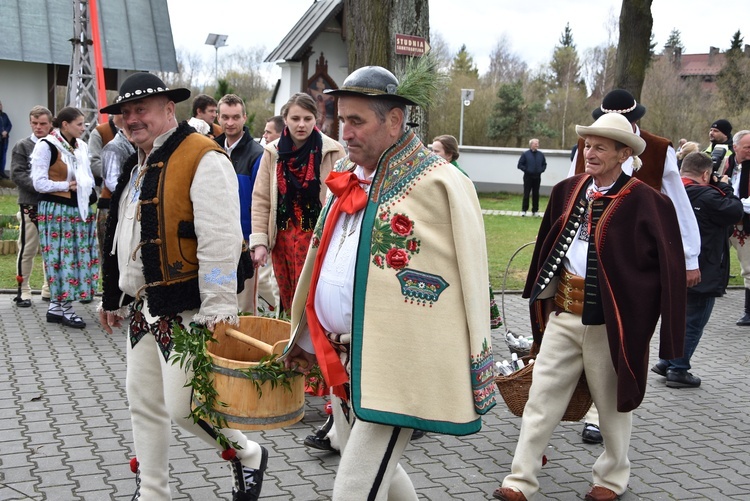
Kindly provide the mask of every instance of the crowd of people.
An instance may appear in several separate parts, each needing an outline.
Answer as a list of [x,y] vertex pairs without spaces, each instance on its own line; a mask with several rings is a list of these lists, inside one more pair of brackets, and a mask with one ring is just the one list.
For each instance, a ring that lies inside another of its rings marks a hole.
[[[267,311],[291,316],[291,338],[282,358],[287,369],[307,374],[316,363],[330,391],[331,419],[304,443],[341,453],[332,499],[417,499],[416,488],[399,462],[415,431],[459,435],[478,433],[483,417],[496,403],[490,332],[498,312],[487,289],[488,266],[482,215],[473,183],[458,165],[459,145],[453,136],[441,135],[425,146],[409,125],[409,107],[430,107],[424,97],[399,91],[399,80],[387,69],[369,65],[352,72],[338,89],[322,90],[328,100],[336,100],[343,144],[318,129],[320,106],[306,93],[293,94],[278,116],[267,118],[261,143],[250,136],[244,100],[230,93],[217,100],[203,94],[194,97],[192,118],[180,123],[174,105],[190,98],[189,89],[170,89],[155,75],[137,72],[124,80],[113,103],[100,111],[111,118],[93,131],[88,144],[80,139],[85,129],[82,111],[67,106],[55,115],[38,105],[29,112],[31,134],[13,147],[10,175],[19,192],[18,308],[32,306],[29,279],[35,255],[42,249],[47,322],[79,329],[87,326],[72,304],[92,300],[103,277],[98,323],[108,333],[127,325],[127,388],[136,457],[131,464],[137,480],[133,500],[169,500],[169,446],[172,422],[214,447],[230,465],[233,501],[258,500],[270,451],[236,429],[219,429],[229,442],[220,440],[212,424],[190,418],[192,370],[173,364],[175,330],[214,329],[219,323],[238,325],[240,314]],[[649,343],[660,319],[659,360],[649,368],[673,388],[696,388],[701,382],[689,365],[716,302],[728,286],[730,245],[738,252],[746,289],[744,313],[736,325],[750,326],[750,225],[750,130],[732,135],[732,125],[723,118],[710,124],[708,149],[683,139],[675,150],[670,141],[638,127],[647,109],[625,90],[615,89],[592,112],[593,123],[579,125],[568,178],[555,185],[543,214],[523,295],[529,299],[535,361],[533,379],[510,472],[492,495],[505,501],[529,500],[538,494],[543,453],[583,372],[594,403],[585,419],[582,440],[605,445],[593,468],[588,501],[614,500],[626,492],[630,476],[629,447],[634,412],[645,396]],[[535,137],[517,162],[524,181],[522,215],[538,215],[540,179],[548,164]],[[451,376],[438,393],[394,391],[430,372],[436,358]]]

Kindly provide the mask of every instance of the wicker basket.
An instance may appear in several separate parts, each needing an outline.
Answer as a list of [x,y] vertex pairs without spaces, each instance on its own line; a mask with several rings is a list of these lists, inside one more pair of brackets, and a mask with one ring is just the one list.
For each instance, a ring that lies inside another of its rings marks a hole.
[[[526,356],[522,358],[526,366],[522,369],[508,376],[496,376],[495,381],[500,392],[510,411],[517,416],[522,416],[529,394],[535,364],[528,364],[530,357]],[[592,400],[586,380],[585,375],[582,373],[566,410],[561,421],[579,421],[585,416],[592,404]]]

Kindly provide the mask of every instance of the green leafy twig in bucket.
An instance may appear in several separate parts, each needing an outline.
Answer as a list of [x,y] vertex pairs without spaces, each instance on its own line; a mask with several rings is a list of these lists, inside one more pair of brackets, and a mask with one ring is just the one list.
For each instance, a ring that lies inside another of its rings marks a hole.
[[213,384],[212,358],[208,352],[208,343],[217,342],[209,329],[202,325],[193,322],[188,329],[183,329],[176,321],[173,325],[173,334],[174,350],[171,359],[172,364],[179,363],[180,367],[187,372],[192,371],[193,377],[187,381],[185,386],[192,388],[194,396],[192,410],[188,417],[192,418],[195,423],[203,421],[211,426],[220,446],[226,449],[231,447],[237,449],[242,448],[235,442],[231,442],[220,430],[227,427],[226,419],[214,409],[217,406],[226,408],[227,404],[218,400],[218,393]]
[[[221,413],[216,411],[215,407],[227,407],[227,404],[219,400],[219,395],[213,384],[213,360],[208,351],[209,344],[217,342],[210,330],[203,325],[191,323],[189,329],[184,329],[174,322],[173,333],[174,350],[171,359],[172,365],[177,363],[187,372],[192,370],[193,376],[185,385],[192,388],[194,396],[192,409],[189,417],[196,423],[202,420],[211,426],[219,444],[224,448],[240,448],[236,442],[232,442],[220,430],[227,427],[227,422]],[[256,366],[239,371],[246,375],[252,382],[260,398],[262,394],[262,384],[268,381],[272,390],[279,385],[292,393],[291,379],[300,375],[287,369],[275,353],[260,359]]]

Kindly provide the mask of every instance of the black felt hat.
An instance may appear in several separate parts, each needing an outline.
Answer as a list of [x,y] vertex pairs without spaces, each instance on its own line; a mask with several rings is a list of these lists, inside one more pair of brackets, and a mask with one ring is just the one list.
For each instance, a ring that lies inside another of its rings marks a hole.
[[627,91],[623,89],[614,89],[603,98],[601,106],[592,111],[592,116],[595,120],[607,113],[615,113],[623,115],[632,124],[644,116],[646,112],[646,108],[642,105],[636,102],[635,98]]
[[120,87],[119,94],[113,104],[100,109],[100,113],[107,114],[121,114],[121,105],[128,102],[159,95],[163,95],[167,97],[175,103],[187,100],[190,96],[190,90],[186,88],[181,88],[169,89],[160,78],[152,74],[145,72],[139,72],[131,75],[125,79]]
[[408,97],[398,93],[399,82],[395,75],[385,68],[378,66],[366,66],[358,69],[351,73],[344,81],[342,85],[339,89],[330,89],[324,90],[324,93],[336,96],[352,96],[378,98],[385,98],[410,105],[418,105],[418,103]]

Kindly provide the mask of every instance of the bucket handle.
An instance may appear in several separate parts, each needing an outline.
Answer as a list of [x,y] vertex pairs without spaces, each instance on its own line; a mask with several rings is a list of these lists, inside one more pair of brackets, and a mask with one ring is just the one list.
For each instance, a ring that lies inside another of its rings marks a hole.
[[269,354],[274,354],[274,346],[254,338],[232,328],[227,328],[225,332],[228,336],[234,339],[243,343],[248,344],[261,350]]

